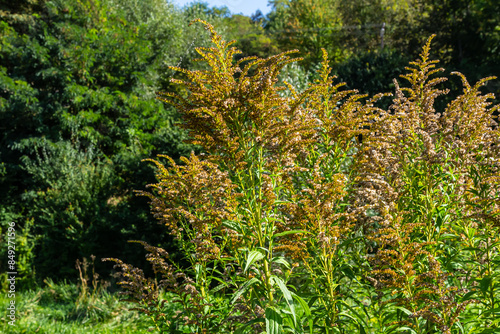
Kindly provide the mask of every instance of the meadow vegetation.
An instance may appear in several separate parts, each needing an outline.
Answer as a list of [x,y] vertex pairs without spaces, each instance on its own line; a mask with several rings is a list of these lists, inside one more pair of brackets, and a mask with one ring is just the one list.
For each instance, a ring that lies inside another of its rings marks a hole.
[[[499,137],[492,94],[482,94],[480,90],[492,77],[470,84],[460,72],[451,73],[462,79],[463,91],[442,110],[435,110],[435,100],[449,92],[439,86],[446,81],[437,60],[431,60],[431,36],[425,44],[418,59],[410,63],[401,79],[393,81],[396,89],[388,110],[377,107],[376,102],[390,93],[368,97],[346,89],[331,76],[326,50],[316,80],[303,91],[277,79],[281,68],[297,60],[293,50],[264,59],[253,57],[233,61],[238,50],[222,39],[210,24],[201,21],[210,32],[213,46],[196,48],[206,66],[199,71],[174,68],[186,76],[172,81],[188,89],[187,97],[168,92],[159,96],[183,114],[181,126],[189,130],[191,143],[203,147],[203,153],[181,158],[181,164],[164,154],[151,161],[157,167],[157,182],[149,185],[150,191],[136,192],[149,198],[153,214],[168,229],[184,255],[180,264],[164,250],[141,241],[156,276],[148,279],[141,270],[114,258],[129,300],[135,301],[144,313],[150,315],[159,331],[173,333],[396,333],[492,333],[499,330],[499,256]],[[170,298],[161,298],[161,291],[171,291]]]
[[[45,280],[42,288],[26,290],[16,294],[16,318],[15,325],[8,324],[9,320],[2,311],[0,329],[2,333],[16,334],[31,333],[44,333],[48,334],[59,333],[84,334],[91,333],[146,333],[151,327],[150,322],[147,317],[132,310],[133,304],[122,302],[108,282],[101,279],[94,271],[94,259],[89,261],[85,258],[77,261],[76,266],[79,278],[77,282],[67,281],[54,282],[51,278]],[[5,294],[0,295],[0,306],[2,310],[6,309],[12,299]]]
[[[1,305],[6,305],[8,256],[7,239],[15,232],[16,290],[19,309],[16,333],[142,332],[201,333],[235,332],[384,333],[499,333],[498,270],[498,107],[499,81],[490,79],[500,71],[500,2],[488,0],[269,0],[270,13],[247,16],[198,2],[180,8],[168,0],[19,0],[0,3],[0,277]],[[117,292],[126,292],[128,303],[119,304]],[[123,284],[117,291],[115,273]],[[125,311],[132,306],[145,312]],[[6,320],[0,311],[4,333]]]

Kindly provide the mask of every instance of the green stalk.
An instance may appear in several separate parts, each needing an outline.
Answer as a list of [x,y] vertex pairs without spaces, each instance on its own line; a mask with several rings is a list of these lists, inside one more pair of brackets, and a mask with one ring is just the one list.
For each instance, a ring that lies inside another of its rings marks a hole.
[[[262,230],[262,205],[260,201],[262,197],[262,184],[261,179],[263,163],[263,149],[259,145],[257,157],[257,171],[258,175],[256,180],[253,173],[249,173],[250,180],[249,184],[253,196],[256,200],[252,212],[254,224],[254,231],[256,234],[259,247],[265,248],[265,236]],[[270,305],[274,305],[274,296],[272,291],[271,274],[269,266],[269,259],[272,258],[272,244],[269,245],[268,253],[263,260],[263,273],[265,278],[264,281],[268,298]],[[249,207],[249,209],[251,204],[247,196],[246,200]],[[258,187],[258,194],[256,191],[255,187]]]
[[[495,296],[494,292],[493,279],[492,282],[490,284],[489,294],[490,300],[490,310],[493,310],[495,307]],[[492,275],[491,261],[490,254],[490,247],[489,242],[490,238],[488,237],[486,241],[487,249],[487,260],[488,274],[491,275]]]
[[[264,274],[266,282],[266,287],[269,301],[270,305],[274,305],[274,298],[272,288],[271,278],[271,274],[269,266],[269,261],[272,257],[272,245],[270,241],[269,246],[268,253],[264,259]],[[259,171],[258,178],[259,176],[258,182],[259,190],[258,197],[259,201],[262,197],[262,184],[263,150],[261,146],[259,146],[258,155],[258,163]],[[259,243],[260,247],[265,248],[265,237],[262,233],[262,225],[261,221],[262,217],[262,205],[260,202],[258,205],[257,218],[259,237]],[[265,230],[266,234],[269,234],[270,240],[272,239],[273,228],[268,229],[266,225]]]

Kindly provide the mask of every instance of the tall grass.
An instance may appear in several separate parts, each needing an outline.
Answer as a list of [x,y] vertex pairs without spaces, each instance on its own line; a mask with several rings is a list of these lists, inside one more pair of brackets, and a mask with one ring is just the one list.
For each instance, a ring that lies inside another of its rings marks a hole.
[[[8,323],[12,320],[7,318],[3,311],[0,321],[0,333],[45,333],[49,334],[64,333],[72,334],[103,333],[144,333],[150,329],[147,318],[131,310],[132,305],[123,303],[117,293],[111,293],[106,289],[107,285],[97,280],[96,274],[89,278],[87,271],[93,261],[89,263],[84,257],[83,261],[77,261],[80,279],[78,284],[65,282],[56,283],[49,279],[45,279],[43,287],[16,293],[16,319],[13,325]],[[5,310],[12,300],[3,293],[0,297],[0,307]]]

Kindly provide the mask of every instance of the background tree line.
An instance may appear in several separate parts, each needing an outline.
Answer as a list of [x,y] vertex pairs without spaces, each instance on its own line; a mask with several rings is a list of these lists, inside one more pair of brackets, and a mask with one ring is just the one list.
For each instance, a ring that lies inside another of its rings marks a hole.
[[[327,49],[339,79],[363,93],[375,93],[392,90],[392,81],[416,54],[430,34],[437,33],[433,49],[448,69],[463,71],[470,80],[500,73],[500,4],[493,0],[456,1],[416,0],[270,0],[271,11],[267,16],[258,11],[250,17],[231,13],[226,7],[212,8],[205,3],[193,3],[183,8],[175,7],[171,2],[162,0],[22,0],[0,2],[0,230],[5,233],[8,222],[17,222],[19,266],[24,286],[32,286],[47,277],[58,279],[75,277],[74,260],[92,254],[98,257],[125,257],[141,268],[144,256],[125,241],[135,238],[173,251],[175,244],[149,213],[148,201],[134,196],[134,190],[153,182],[153,170],[140,160],[162,154],[179,157],[198,149],[183,143],[188,135],[174,124],[180,119],[175,110],[155,100],[156,92],[177,90],[168,81],[175,73],[167,67],[197,68],[195,46],[208,45],[208,37],[199,26],[189,26],[191,19],[201,18],[210,22],[228,39],[235,39],[243,57],[255,55],[265,57],[290,49],[299,49],[305,60],[299,65],[289,66],[282,78],[305,89],[320,61],[322,47]],[[499,81],[487,85],[486,90],[499,94]],[[1,272],[5,272],[6,255],[0,255]],[[383,50],[380,35],[383,22],[385,26]],[[97,267],[98,272],[109,271],[111,267]]]

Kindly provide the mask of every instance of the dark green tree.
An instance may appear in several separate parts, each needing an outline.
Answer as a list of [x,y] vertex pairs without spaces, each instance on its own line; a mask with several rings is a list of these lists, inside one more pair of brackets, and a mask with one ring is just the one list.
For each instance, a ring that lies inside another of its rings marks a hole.
[[[207,36],[199,37],[200,29],[188,28],[194,15],[206,18],[207,14],[195,8],[181,10],[166,2],[155,0],[138,1],[88,0],[17,1],[2,5],[0,31],[0,230],[3,234],[9,221],[16,221],[20,233],[30,232],[28,249],[32,255],[26,267],[34,268],[39,281],[48,276],[55,278],[74,278],[74,260],[94,254],[98,257],[134,254],[126,242],[129,238],[142,238],[169,248],[169,238],[162,238],[163,229],[148,215],[149,209],[145,200],[134,196],[133,189],[141,189],[154,178],[152,168],[140,160],[161,153],[180,157],[194,148],[183,143],[187,135],[173,124],[178,120],[177,114],[155,99],[157,91],[169,89],[169,72],[161,73],[168,65],[183,66],[191,63],[194,53],[191,43],[204,44]],[[142,262],[141,256],[135,256],[135,261]]]
[[[477,0],[469,1],[461,0],[457,1],[451,0],[438,1],[432,0],[424,0],[421,11],[425,14],[419,16],[418,24],[410,30],[414,38],[411,50],[417,49],[417,45],[427,36],[436,34],[435,49],[440,55],[447,67],[462,71],[472,82],[486,76],[500,75],[500,2],[492,0]],[[487,85],[485,89],[496,94],[500,93],[500,83],[492,82]],[[458,79],[455,86],[460,87]]]

